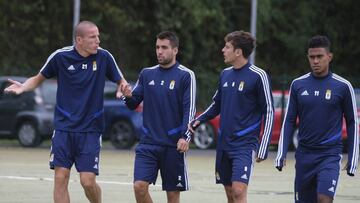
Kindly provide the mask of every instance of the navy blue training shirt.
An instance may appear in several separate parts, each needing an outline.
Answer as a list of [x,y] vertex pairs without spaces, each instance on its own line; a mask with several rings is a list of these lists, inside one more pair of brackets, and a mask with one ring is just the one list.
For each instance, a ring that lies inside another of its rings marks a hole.
[[298,134],[299,146],[298,150],[315,153],[319,152],[323,153],[336,154],[342,153],[342,128],[343,118],[345,117],[347,129],[348,155],[348,173],[354,174],[357,167],[359,151],[359,141],[357,115],[357,111],[354,91],[352,85],[345,79],[333,73],[329,72],[328,76],[322,77],[316,77],[311,73],[301,76],[293,81],[290,88],[290,94],[284,121],[281,132],[276,163],[276,167],[283,167],[283,163],[287,153],[289,144],[292,138],[293,133],[296,126],[296,119],[299,118],[299,130]]
[[[272,133],[274,114],[273,100],[270,83],[267,74],[261,69],[249,63],[238,69],[231,67],[224,69],[221,74],[217,90],[213,98],[213,101],[206,111],[197,118],[200,122],[204,122],[213,118],[220,113],[220,131],[217,140],[217,149],[230,150],[249,149],[258,150],[258,157],[262,159],[266,158]],[[259,136],[262,123],[263,122],[264,130],[261,144],[259,148]]]
[[113,56],[105,49],[99,48],[96,54],[84,57],[79,54],[73,46],[70,46],[59,49],[50,55],[40,72],[44,77],[48,78],[57,77],[58,88],[54,122],[55,126],[55,130],[59,130],[73,132],[103,132],[104,128],[103,103],[103,95],[105,80],[107,78],[113,82],[117,82],[121,80],[123,76],[119,69]]
[[132,97],[125,99],[126,105],[131,109],[135,109],[143,100],[143,125],[144,135],[141,136],[140,143],[176,147],[179,138],[183,138],[190,142],[191,136],[187,129],[187,124],[194,118],[195,110],[196,82],[194,72],[178,63],[169,68],[163,68],[158,65],[143,69],[140,74],[137,82],[132,92]]

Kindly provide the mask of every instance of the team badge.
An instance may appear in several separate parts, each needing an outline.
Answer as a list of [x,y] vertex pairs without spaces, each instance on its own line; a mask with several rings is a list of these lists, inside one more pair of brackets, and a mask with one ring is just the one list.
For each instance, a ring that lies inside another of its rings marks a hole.
[[329,100],[331,97],[331,90],[327,89],[329,90],[326,90],[325,99]]
[[241,81],[238,88],[239,91],[242,91],[244,87],[245,82],[243,81]]
[[93,71],[96,71],[97,69],[97,65],[96,61],[93,61],[93,66],[92,67]]
[[169,87],[169,89],[174,89],[175,84],[175,80],[171,80]]

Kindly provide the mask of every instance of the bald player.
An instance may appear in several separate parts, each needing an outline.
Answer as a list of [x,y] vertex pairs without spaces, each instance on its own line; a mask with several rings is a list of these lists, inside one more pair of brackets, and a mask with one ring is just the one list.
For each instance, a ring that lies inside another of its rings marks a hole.
[[91,203],[101,203],[101,190],[99,186],[96,182],[96,177],[99,173],[99,157],[101,145],[101,135],[104,129],[103,102],[103,92],[106,78],[118,84],[117,96],[121,96],[120,92],[128,85],[119,68],[113,56],[106,50],[99,47],[100,41],[99,31],[97,27],[93,22],[87,21],[82,21],[77,26],[75,32],[75,45],[62,48],[57,50],[50,55],[38,74],[30,78],[23,83],[8,79],[13,84],[5,89],[5,92],[17,94],[32,90],[39,86],[46,79],[56,77],[58,85],[54,122],[55,128],[52,139],[52,143],[50,155],[50,168],[55,171],[54,182],[54,203],[69,203],[70,199],[68,189],[68,184],[70,176],[70,171],[73,163],[80,174],[80,180],[86,196]]

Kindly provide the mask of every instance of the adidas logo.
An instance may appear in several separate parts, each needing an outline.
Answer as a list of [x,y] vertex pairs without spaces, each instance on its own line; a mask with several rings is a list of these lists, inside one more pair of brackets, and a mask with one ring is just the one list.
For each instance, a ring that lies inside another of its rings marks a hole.
[[309,95],[307,91],[308,90],[306,90],[302,92],[301,95],[302,96],[308,96]]
[[246,174],[245,174],[241,176],[241,178],[247,180],[248,178]]
[[96,169],[98,169],[98,165],[96,163],[93,168]]
[[178,187],[183,187],[181,183],[179,183],[175,186]]
[[75,69],[73,65],[72,65],[68,67],[67,70],[72,71],[76,70]]
[[228,83],[227,82],[222,86],[224,87],[228,87]]
[[331,187],[327,190],[334,193],[335,191],[334,187]]
[[154,80],[153,80],[149,82],[148,85],[155,85],[155,84]]

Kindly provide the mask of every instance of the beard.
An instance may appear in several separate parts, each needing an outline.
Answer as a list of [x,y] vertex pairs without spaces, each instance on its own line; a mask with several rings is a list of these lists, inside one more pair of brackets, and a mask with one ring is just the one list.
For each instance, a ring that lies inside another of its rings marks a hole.
[[170,64],[172,62],[172,58],[164,58],[161,60],[162,59],[158,59],[159,66],[160,65],[165,66]]

